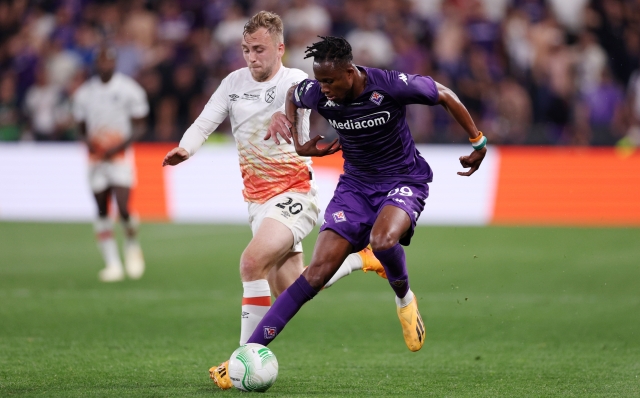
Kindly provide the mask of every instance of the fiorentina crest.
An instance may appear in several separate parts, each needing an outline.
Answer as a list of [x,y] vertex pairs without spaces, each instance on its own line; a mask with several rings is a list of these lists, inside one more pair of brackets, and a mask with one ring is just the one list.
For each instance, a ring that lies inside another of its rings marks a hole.
[[276,337],[277,333],[277,329],[276,327],[264,326],[264,338],[267,339],[272,339]]
[[344,211],[339,211],[332,214],[332,215],[336,223],[341,222],[347,221]]
[[380,105],[384,97],[384,96],[379,93],[376,91],[374,91],[371,96],[370,98],[370,102],[371,101],[377,105]]

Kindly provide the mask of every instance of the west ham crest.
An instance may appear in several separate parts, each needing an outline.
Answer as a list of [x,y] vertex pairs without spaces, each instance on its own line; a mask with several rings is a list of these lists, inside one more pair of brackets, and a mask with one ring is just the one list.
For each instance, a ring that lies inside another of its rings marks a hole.
[[265,101],[268,103],[272,103],[274,100],[276,96],[276,86],[274,86],[270,88],[265,92]]

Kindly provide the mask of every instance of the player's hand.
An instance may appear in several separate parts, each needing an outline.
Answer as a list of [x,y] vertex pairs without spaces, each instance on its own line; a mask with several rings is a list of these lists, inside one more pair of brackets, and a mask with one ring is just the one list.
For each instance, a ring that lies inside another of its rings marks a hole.
[[480,165],[485,157],[487,149],[485,147],[480,150],[473,150],[469,156],[462,156],[459,158],[461,165],[465,168],[471,168],[465,172],[458,172],[457,174],[461,176],[469,176],[479,169]]
[[287,143],[291,144],[291,133],[293,125],[288,119],[284,113],[280,112],[275,112],[272,116],[267,132],[263,140],[267,140],[272,137],[277,145],[281,144],[277,136],[280,135]]
[[303,156],[309,156],[320,157],[332,154],[342,149],[338,138],[334,139],[329,145],[322,149],[317,147],[317,143],[325,137],[319,135],[310,139],[310,140],[303,144],[300,144],[297,132],[292,135],[294,142],[295,149],[298,155]]
[[103,161],[108,161],[114,156],[123,150],[119,147],[115,147],[107,150],[103,153],[101,157]]
[[176,147],[169,151],[165,157],[162,164],[163,167],[168,165],[173,166],[178,164],[188,159],[190,154],[184,149],[180,147]]

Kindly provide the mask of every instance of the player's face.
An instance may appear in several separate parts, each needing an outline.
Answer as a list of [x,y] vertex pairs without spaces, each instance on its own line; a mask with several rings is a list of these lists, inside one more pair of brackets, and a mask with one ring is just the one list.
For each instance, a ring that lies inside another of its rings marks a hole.
[[352,100],[353,94],[352,95],[355,72],[352,66],[337,65],[333,62],[314,62],[313,67],[315,78],[320,84],[321,92],[330,100],[334,102],[341,103]]
[[254,80],[261,82],[269,80],[277,73],[284,51],[284,44],[279,42],[279,39],[270,35],[266,28],[261,28],[251,34],[247,34],[243,37],[242,46],[243,56]]
[[106,82],[110,80],[115,70],[116,62],[115,57],[110,55],[103,51],[98,54],[96,61],[96,70],[102,81]]

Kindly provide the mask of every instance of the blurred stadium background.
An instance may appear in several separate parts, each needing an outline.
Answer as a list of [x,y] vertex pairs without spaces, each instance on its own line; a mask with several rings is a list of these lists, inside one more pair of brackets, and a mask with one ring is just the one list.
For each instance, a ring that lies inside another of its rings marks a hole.
[[[640,206],[628,190],[638,191],[638,156],[634,148],[640,144],[640,0],[406,0],[372,1],[348,0],[235,1],[168,0],[156,1],[16,0],[0,2],[0,142],[1,157],[8,160],[0,168],[0,220],[90,220],[94,210],[85,181],[86,160],[79,144],[70,109],[70,98],[76,88],[93,73],[94,50],[105,41],[119,48],[118,70],[135,78],[145,88],[151,107],[146,134],[135,152],[139,180],[133,206],[146,220],[245,222],[245,214],[229,123],[225,122],[210,141],[218,144],[202,151],[193,161],[171,171],[156,167],[165,151],[177,142],[225,75],[245,65],[239,47],[243,25],[249,16],[262,8],[278,12],[285,21],[286,45],[285,64],[312,73],[310,59],[303,60],[304,50],[320,34],[344,35],[353,45],[356,63],[428,75],[456,90],[493,146],[480,174],[465,180],[455,177],[456,159],[470,148],[432,145],[466,143],[466,136],[441,107],[411,106],[408,113],[413,135],[437,173],[431,200],[432,210],[422,221],[428,223],[640,224]],[[341,169],[339,156],[332,161],[316,160],[327,201]],[[323,119],[314,113],[311,132],[332,138],[335,133]],[[467,211],[459,193],[470,192],[479,210]],[[234,195],[232,211],[218,206],[222,191]],[[41,141],[68,143],[40,145]]]

